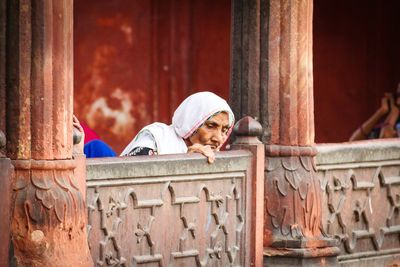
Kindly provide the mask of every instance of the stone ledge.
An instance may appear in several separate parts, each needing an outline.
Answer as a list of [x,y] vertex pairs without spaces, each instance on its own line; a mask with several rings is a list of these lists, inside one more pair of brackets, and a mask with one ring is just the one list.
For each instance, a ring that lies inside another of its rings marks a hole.
[[169,176],[190,174],[193,175],[197,174],[218,173],[241,171],[246,171],[252,154],[246,150],[237,150],[233,151],[216,152],[216,161],[212,164],[208,164],[206,158],[199,154],[180,154],[152,156],[120,157],[110,158],[96,158],[87,160],[87,181],[108,179],[112,177],[114,179],[120,178],[139,177]]
[[384,139],[350,142],[326,144],[317,144],[316,148],[318,152],[316,159],[317,166],[322,165],[337,164],[366,162],[377,161],[400,160],[400,138],[396,138],[394,139]]

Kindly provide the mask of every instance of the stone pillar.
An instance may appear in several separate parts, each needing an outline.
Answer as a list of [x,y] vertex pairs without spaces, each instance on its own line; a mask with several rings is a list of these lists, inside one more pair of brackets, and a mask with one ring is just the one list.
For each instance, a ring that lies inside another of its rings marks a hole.
[[231,146],[232,149],[242,149],[249,150],[253,155],[251,163],[251,168],[248,168],[249,172],[247,176],[252,178],[252,195],[246,197],[251,201],[252,211],[251,218],[247,221],[251,224],[250,243],[246,246],[250,252],[250,266],[262,266],[263,260],[263,212],[264,208],[263,204],[264,192],[264,158],[265,160],[264,151],[265,149],[263,143],[258,139],[262,132],[262,128],[259,122],[258,122],[249,116],[246,116],[238,121],[234,127],[234,131],[236,138],[235,142]]
[[72,36],[73,10],[73,0],[6,0],[6,7],[6,62],[5,66],[6,96],[6,117],[7,157],[11,159],[15,169],[15,178],[12,183],[15,201],[11,227],[15,261],[18,266],[93,266],[87,243],[85,196],[81,193],[82,177],[76,176],[74,171],[77,164],[72,157],[73,62]]
[[11,208],[11,181],[13,177],[13,168],[10,159],[6,158],[4,153],[5,145],[6,141],[4,133],[0,130],[0,201],[2,208],[0,219],[0,239],[2,243],[0,247],[0,266],[9,266],[8,258],[9,256],[10,230]]
[[13,172],[12,164],[9,158],[6,158],[5,148],[6,144],[5,129],[5,112],[6,106],[5,97],[6,93],[5,80],[5,51],[6,47],[5,42],[5,30],[6,20],[5,11],[6,5],[5,1],[0,1],[0,201],[2,209],[0,219],[0,239],[2,243],[0,247],[0,266],[9,266],[8,259],[9,254],[10,232],[11,197],[11,183]]
[[285,0],[253,0],[249,1],[235,0],[233,10],[233,55],[231,101],[236,116],[250,115],[256,117],[261,123],[263,127],[262,139],[266,147],[264,205],[264,266],[300,266],[314,264],[336,265],[338,250],[335,241],[325,236],[321,224],[322,216],[321,197],[322,191],[315,172],[314,158],[317,152],[314,146],[313,83],[312,54],[312,0],[297,1]]

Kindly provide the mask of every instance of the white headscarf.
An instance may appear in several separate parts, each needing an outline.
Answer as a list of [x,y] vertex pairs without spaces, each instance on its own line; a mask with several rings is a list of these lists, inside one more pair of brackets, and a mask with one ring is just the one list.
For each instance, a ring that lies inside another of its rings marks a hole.
[[213,93],[209,92],[200,92],[189,96],[181,103],[174,113],[171,125],[164,125],[166,124],[156,122],[143,128],[139,133],[124,150],[121,155],[127,155],[130,151],[136,147],[144,146],[147,147],[148,139],[140,138],[140,137],[150,133],[153,137],[155,141],[158,154],[166,154],[187,153],[187,147],[184,140],[190,137],[198,128],[202,126],[204,122],[217,113],[222,112],[227,112],[229,119],[229,126],[228,137],[232,129],[234,121],[234,116],[231,109],[225,100]]
[[205,121],[213,115],[220,112],[224,111],[228,113],[229,117],[229,128],[233,127],[234,117],[233,112],[225,100],[213,93],[209,92],[200,92],[192,95],[186,98],[179,106],[174,113],[172,120],[172,125],[178,135],[184,139],[186,139],[192,135]]

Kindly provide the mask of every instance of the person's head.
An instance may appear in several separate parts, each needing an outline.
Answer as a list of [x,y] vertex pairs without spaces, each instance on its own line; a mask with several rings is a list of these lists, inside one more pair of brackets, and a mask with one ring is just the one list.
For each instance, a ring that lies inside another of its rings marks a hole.
[[176,133],[184,139],[188,146],[195,144],[209,145],[214,150],[218,150],[228,138],[232,129],[234,121],[234,116],[232,111],[226,101],[218,96],[210,92],[201,92],[192,95],[185,99],[180,105],[175,112],[172,121]]

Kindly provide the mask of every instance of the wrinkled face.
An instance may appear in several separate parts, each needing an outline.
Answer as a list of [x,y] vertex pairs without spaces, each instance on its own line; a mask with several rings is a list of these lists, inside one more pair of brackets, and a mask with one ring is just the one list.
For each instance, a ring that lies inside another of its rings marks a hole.
[[199,128],[195,134],[188,138],[189,144],[190,145],[196,144],[209,145],[213,150],[217,150],[226,140],[228,136],[229,124],[229,118],[227,112],[222,112],[212,117],[208,120]]

